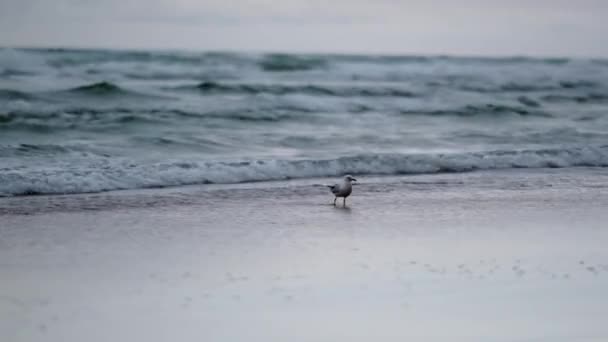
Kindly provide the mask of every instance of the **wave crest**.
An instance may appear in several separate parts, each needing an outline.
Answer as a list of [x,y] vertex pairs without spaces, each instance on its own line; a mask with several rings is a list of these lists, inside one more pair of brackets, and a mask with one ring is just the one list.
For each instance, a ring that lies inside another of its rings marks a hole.
[[[454,109],[422,110],[401,110],[400,114],[419,114],[437,116],[449,116],[474,117],[488,115],[494,116],[509,115],[543,117],[549,118],[554,117],[550,113],[533,108],[535,106],[529,104],[533,102],[526,102],[529,108],[518,106],[510,106],[490,103],[483,105],[467,105],[463,107]],[[535,101],[534,104],[538,106]]]
[[336,85],[330,84],[272,84],[250,83],[222,83],[209,81],[205,81],[193,86],[182,86],[177,88],[177,90],[196,90],[206,94],[219,94],[223,93],[230,94],[264,94],[279,95],[302,94],[321,96],[354,97],[358,96],[363,97],[416,97],[417,95],[406,89],[393,86],[383,86],[379,85],[369,86]]
[[117,94],[125,92],[121,87],[109,82],[104,81],[82,86],[76,87],[69,90],[71,92],[88,94],[103,95]]
[[390,154],[349,156],[335,159],[311,160],[257,160],[226,162],[179,161],[150,164],[137,164],[128,160],[113,160],[97,157],[89,161],[88,165],[79,164],[75,167],[65,164],[55,165],[45,170],[16,168],[12,170],[5,169],[0,175],[0,195],[57,194],[94,192],[123,189],[131,189],[214,183],[225,184],[318,177],[334,177],[347,173],[359,175],[394,175],[451,172],[464,172],[478,170],[521,168],[555,168],[585,166],[590,167],[608,167],[608,145],[597,147],[512,151],[501,151],[448,154]]
[[12,101],[13,100],[29,100],[33,98],[33,96],[27,93],[20,91],[8,89],[0,89],[0,99]]
[[311,57],[294,55],[284,54],[271,54],[269,55],[265,55],[259,63],[260,67],[265,71],[274,72],[306,71],[326,66],[326,61],[320,57]]

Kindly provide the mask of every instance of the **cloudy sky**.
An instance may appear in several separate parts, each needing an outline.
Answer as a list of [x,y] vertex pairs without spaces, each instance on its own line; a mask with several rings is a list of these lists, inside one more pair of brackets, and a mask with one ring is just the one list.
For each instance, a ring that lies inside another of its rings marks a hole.
[[217,50],[372,53],[401,54],[511,55],[608,57],[608,1],[601,0],[385,0],[0,0],[0,46],[38,46],[185,49]]

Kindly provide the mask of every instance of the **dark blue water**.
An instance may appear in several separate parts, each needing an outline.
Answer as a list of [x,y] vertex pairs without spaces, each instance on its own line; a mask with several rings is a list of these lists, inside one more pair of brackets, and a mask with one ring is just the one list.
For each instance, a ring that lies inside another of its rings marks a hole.
[[229,183],[343,175],[460,172],[485,169],[595,166],[608,167],[608,61],[577,59],[481,58],[364,56],[209,53],[174,51],[132,51],[39,49],[1,49],[0,54],[0,192],[1,196],[50,193],[73,193],[211,183]]

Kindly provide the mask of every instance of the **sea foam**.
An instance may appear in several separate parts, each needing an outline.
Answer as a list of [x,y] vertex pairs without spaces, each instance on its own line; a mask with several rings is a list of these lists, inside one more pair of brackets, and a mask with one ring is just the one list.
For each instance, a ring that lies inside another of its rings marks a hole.
[[80,159],[72,165],[68,162],[55,163],[36,169],[3,169],[0,175],[0,196],[18,195],[84,193],[114,190],[163,187],[198,184],[224,184],[304,178],[340,176],[347,173],[359,176],[368,175],[392,175],[425,174],[518,168],[554,168],[583,166],[590,167],[608,167],[608,146],[597,147],[511,151],[499,151],[472,153],[440,154],[377,154],[359,155],[330,159],[280,160],[282,159],[225,161],[178,161],[158,163],[137,163],[126,160],[107,160],[96,157],[87,162]]

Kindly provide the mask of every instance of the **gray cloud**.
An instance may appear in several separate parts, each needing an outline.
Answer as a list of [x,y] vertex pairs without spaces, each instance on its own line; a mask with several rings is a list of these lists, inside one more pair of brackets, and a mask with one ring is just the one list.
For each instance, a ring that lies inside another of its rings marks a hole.
[[604,33],[608,31],[608,2],[596,0],[570,1],[561,0],[513,1],[471,0],[454,1],[342,0],[325,1],[315,0],[238,0],[230,1],[208,0],[203,1],[189,0],[54,0],[3,0],[0,5],[0,45],[7,45],[166,48],[296,51],[459,54],[478,55],[541,55],[608,56],[608,47],[604,42]]

